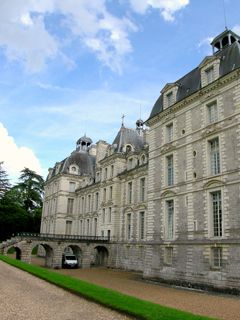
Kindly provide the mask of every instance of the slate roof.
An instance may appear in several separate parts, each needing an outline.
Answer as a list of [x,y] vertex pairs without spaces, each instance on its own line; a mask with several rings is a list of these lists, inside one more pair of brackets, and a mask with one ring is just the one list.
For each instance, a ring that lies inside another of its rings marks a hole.
[[118,152],[123,152],[123,150],[124,146],[128,145],[132,145],[134,149],[134,151],[141,151],[143,148],[144,144],[144,140],[142,136],[141,137],[137,131],[137,130],[132,129],[122,126],[113,142],[114,149]]
[[[239,41],[235,41],[232,45],[228,46],[213,55],[220,58],[220,63],[219,76],[221,77],[227,74],[240,67],[240,45]],[[179,85],[178,88],[176,100],[176,103],[191,95],[201,89],[201,84],[200,69],[197,67],[184,76],[175,82]],[[152,118],[159,113],[163,111],[163,95],[161,94],[154,105],[148,120]]]

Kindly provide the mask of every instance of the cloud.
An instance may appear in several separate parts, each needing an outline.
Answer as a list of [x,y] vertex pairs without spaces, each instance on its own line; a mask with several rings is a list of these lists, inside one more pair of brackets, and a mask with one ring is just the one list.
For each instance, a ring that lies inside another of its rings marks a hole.
[[[0,46],[7,57],[8,61],[14,61],[21,62],[27,71],[31,73],[41,72],[46,66],[49,60],[58,58],[70,69],[75,67],[75,63],[71,57],[69,48],[76,40],[79,45],[78,48],[84,48],[95,54],[98,60],[104,65],[116,72],[121,73],[127,57],[133,50],[130,38],[131,33],[139,31],[136,25],[127,15],[118,16],[111,13],[107,6],[108,0],[88,1],[90,0],[74,0],[70,1],[62,0],[44,0],[40,1],[32,0],[0,0]],[[149,9],[155,9],[159,10],[164,19],[168,21],[173,21],[175,13],[186,6],[190,0],[129,0],[132,9],[137,13],[143,14]],[[124,4],[129,6],[129,1]]]
[[238,35],[240,35],[240,25],[235,25],[232,29],[232,31],[236,33]]
[[41,167],[40,163],[38,159],[34,153],[30,148],[23,146],[18,146],[15,141],[13,137],[9,136],[7,129],[0,122],[0,151],[1,149],[0,161],[4,161],[4,167],[11,178],[15,180],[19,177],[21,171],[24,167],[28,167],[30,169],[35,171],[40,174],[43,174],[43,171]]
[[213,37],[207,37],[205,38],[198,43],[198,46],[199,48],[206,45],[209,46],[213,39]]
[[[126,17],[119,18],[108,11],[104,0],[92,1],[84,0],[78,1],[52,0],[44,1],[22,0],[2,0],[0,3],[0,30],[5,30],[0,33],[0,47],[2,47],[8,60],[22,62],[28,72],[38,72],[44,69],[48,60],[58,57],[72,69],[75,62],[64,53],[67,43],[71,44],[71,40],[77,39],[81,45],[95,53],[98,59],[105,65],[115,71],[120,72],[123,64],[125,55],[132,51],[132,46],[129,39],[129,33],[137,31],[137,27]],[[52,17],[60,31],[54,33],[48,26],[47,20]],[[61,35],[61,30],[64,31]]]
[[129,0],[132,8],[134,11],[140,14],[145,14],[148,9],[156,9],[160,10],[160,13],[165,20],[168,21],[173,21],[174,19],[174,14],[178,11],[185,7],[185,6],[189,4],[189,0]]

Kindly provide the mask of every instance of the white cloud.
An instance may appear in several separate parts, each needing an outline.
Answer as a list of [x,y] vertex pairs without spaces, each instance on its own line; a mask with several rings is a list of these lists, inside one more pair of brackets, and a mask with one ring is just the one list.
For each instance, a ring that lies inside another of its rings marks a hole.
[[212,42],[213,38],[214,37],[207,37],[205,38],[198,43],[198,47],[201,47],[206,45],[210,47],[210,43]]
[[185,6],[189,4],[189,0],[129,0],[133,10],[138,13],[143,14],[149,9],[158,9],[163,17],[166,21],[173,21],[174,19],[174,14],[178,11],[185,7]]
[[[70,1],[62,0],[0,0],[0,48],[2,48],[8,60],[21,62],[28,71],[32,73],[42,71],[49,59],[53,59],[60,58],[69,68],[73,68],[75,65],[74,61],[64,52],[71,43],[77,39],[81,45],[93,52],[102,63],[114,71],[121,73],[122,68],[124,64],[126,55],[130,54],[133,49],[130,40],[130,34],[138,30],[137,26],[125,15],[119,17],[115,14],[110,13],[107,7],[107,0],[90,1],[88,0],[74,0]],[[164,19],[170,21],[174,20],[174,13],[189,4],[189,0],[130,0],[131,8],[136,12],[142,14],[150,8],[159,10]],[[49,28],[48,23],[53,16],[56,29],[64,31],[65,36]]]
[[24,167],[28,167],[30,169],[35,171],[39,174],[44,174],[39,161],[34,153],[30,148],[23,146],[18,146],[15,141],[13,137],[9,136],[7,129],[0,122],[0,148],[1,152],[0,157],[0,161],[4,161],[4,167],[7,171],[10,177],[16,180],[19,176],[20,172]]
[[232,31],[236,33],[238,35],[240,35],[240,25],[235,25],[232,29]]

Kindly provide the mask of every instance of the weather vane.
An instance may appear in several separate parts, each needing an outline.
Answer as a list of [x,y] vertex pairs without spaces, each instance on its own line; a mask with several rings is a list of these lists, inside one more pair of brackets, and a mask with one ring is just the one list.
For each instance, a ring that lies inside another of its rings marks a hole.
[[124,126],[124,120],[125,116],[126,115],[122,114],[122,126]]

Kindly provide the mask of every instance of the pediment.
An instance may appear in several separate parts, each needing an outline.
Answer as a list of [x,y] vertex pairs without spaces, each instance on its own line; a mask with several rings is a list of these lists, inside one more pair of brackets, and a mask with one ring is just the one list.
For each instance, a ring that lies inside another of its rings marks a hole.
[[224,182],[220,181],[222,180],[215,179],[213,179],[209,181],[204,184],[203,187],[205,189],[212,188],[216,188],[224,186]]
[[199,65],[198,68],[200,69],[209,64],[213,63],[213,61],[218,60],[219,60],[219,58],[215,56],[206,56]]
[[163,94],[165,92],[179,85],[176,83],[167,83],[160,92],[161,93]]
[[178,194],[174,191],[170,190],[168,190],[164,191],[162,194],[161,192],[161,197],[166,198],[168,198],[176,196]]

